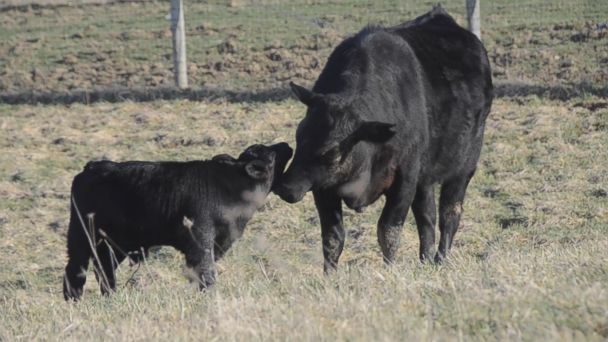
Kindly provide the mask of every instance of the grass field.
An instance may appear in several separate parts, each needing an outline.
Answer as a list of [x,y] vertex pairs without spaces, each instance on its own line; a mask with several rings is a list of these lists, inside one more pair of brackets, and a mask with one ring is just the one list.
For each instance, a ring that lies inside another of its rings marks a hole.
[[[383,266],[375,231],[383,199],[360,214],[345,210],[347,240],[338,273],[324,277],[319,221],[310,194],[299,204],[289,205],[273,195],[248,225],[244,235],[220,262],[217,287],[205,294],[187,281],[183,257],[171,248],[160,248],[139,268],[124,263],[118,270],[118,292],[109,298],[102,297],[91,271],[80,303],[65,303],[61,292],[71,181],[88,160],[201,160],[220,153],[237,154],[250,144],[288,141],[293,147],[295,127],[305,112],[301,104],[293,100],[262,102],[254,98],[185,100],[58,105],[0,105],[0,341],[29,340],[357,340],[376,341],[442,340],[606,341],[608,332],[608,99],[585,94],[560,101],[536,96],[497,98],[487,123],[486,138],[478,171],[471,183],[453,253],[443,267],[418,263],[418,240],[412,217],[408,217],[398,260],[392,267]],[[171,82],[166,0],[98,6],[31,7],[0,10],[0,92],[60,92],[96,88],[161,86]],[[330,49],[344,36],[369,22],[396,23],[428,10],[429,2],[378,1],[372,6],[360,1],[245,1],[190,3],[187,17],[191,79],[194,85],[257,91],[282,87],[291,78],[309,84],[316,78]],[[608,2],[599,0],[556,2],[531,0],[516,6],[502,0],[484,3],[484,41],[490,54],[496,81],[522,81],[545,86],[571,84],[604,87],[608,84],[608,29]],[[463,1],[444,1],[462,23]]]
[[450,261],[442,267],[420,265],[417,260],[418,239],[410,217],[397,264],[390,268],[383,266],[374,235],[381,202],[362,214],[346,211],[347,243],[338,274],[323,277],[319,222],[309,194],[299,205],[288,205],[274,196],[249,224],[243,239],[221,260],[218,287],[203,295],[184,278],[183,257],[170,248],[161,249],[128,281],[134,269],[126,263],[119,268],[119,292],[110,298],[101,297],[91,273],[83,301],[76,304],[65,303],[60,292],[71,179],[89,159],[109,158],[117,160],[137,159],[176,160],[207,158],[222,151],[234,154],[253,142],[293,141],[294,124],[304,113],[301,105],[291,100],[275,103],[190,102],[186,101],[58,106],[0,106],[0,265],[0,340],[62,339],[221,339],[387,340],[409,338],[430,340],[543,339],[603,340],[608,337],[608,266],[605,255],[608,245],[608,133],[608,101],[591,97],[562,103],[531,97],[497,100],[488,123],[486,142],[478,173],[471,183],[465,207],[465,213]]

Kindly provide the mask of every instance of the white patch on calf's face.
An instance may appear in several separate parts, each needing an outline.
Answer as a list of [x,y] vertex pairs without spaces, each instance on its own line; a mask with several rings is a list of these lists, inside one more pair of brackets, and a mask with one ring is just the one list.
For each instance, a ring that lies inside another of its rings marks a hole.
[[246,190],[241,193],[239,202],[225,205],[220,209],[222,220],[228,225],[227,227],[230,241],[234,241],[241,237],[243,233],[246,224],[257,210],[265,204],[268,193],[268,187],[264,186],[257,186],[252,190]]
[[249,203],[254,206],[256,206],[256,209],[264,205],[266,201],[268,193],[264,187],[260,186],[256,186],[255,190],[246,190],[241,193],[241,198],[245,203]]
[[240,218],[248,220],[252,217],[255,212],[266,203],[268,192],[266,187],[262,186],[257,186],[252,190],[246,190],[241,193],[240,202],[224,206],[221,209],[223,219],[229,222],[233,222]]

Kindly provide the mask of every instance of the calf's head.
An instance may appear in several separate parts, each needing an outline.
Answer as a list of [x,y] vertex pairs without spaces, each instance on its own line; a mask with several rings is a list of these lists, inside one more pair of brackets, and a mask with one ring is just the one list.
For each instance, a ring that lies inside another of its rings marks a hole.
[[[293,93],[308,107],[305,118],[299,123],[296,134],[296,150],[294,158],[290,166],[277,185],[273,190],[284,200],[290,203],[299,202],[309,190],[331,188],[345,183],[371,167],[371,156],[376,145],[384,143],[391,139],[395,133],[392,129],[392,124],[375,121],[366,121],[362,119],[365,110],[370,110],[364,106],[357,107],[351,97],[347,97],[337,94],[318,94],[290,82]],[[359,144],[364,141],[368,144]]]
[[274,184],[280,179],[286,165],[291,158],[293,151],[286,142],[280,143],[268,146],[259,144],[252,145],[248,147],[241,153],[237,159],[225,154],[216,156],[212,159],[215,161],[238,165],[243,168],[246,174],[257,183],[260,183],[267,186],[269,191]]

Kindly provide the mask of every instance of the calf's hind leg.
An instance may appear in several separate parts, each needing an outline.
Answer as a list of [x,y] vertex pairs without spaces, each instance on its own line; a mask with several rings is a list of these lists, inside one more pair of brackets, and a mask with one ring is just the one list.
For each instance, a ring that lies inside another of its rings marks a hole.
[[439,224],[440,232],[440,241],[438,250],[435,256],[435,263],[442,263],[451,247],[454,236],[458,228],[461,215],[463,208],[463,202],[468,184],[474,173],[474,170],[469,173],[457,176],[443,183],[441,189],[439,209],[440,220]]

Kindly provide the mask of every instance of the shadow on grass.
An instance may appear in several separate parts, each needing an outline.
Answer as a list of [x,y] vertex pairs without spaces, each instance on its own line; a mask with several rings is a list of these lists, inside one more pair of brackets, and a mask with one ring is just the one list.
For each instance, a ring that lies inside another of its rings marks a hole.
[[255,102],[280,101],[286,99],[291,96],[287,88],[280,88],[252,91],[241,91],[207,88],[199,88],[180,90],[175,87],[156,87],[142,88],[114,88],[91,90],[77,90],[69,92],[45,92],[27,91],[4,93],[0,93],[0,103],[13,104],[64,104],[81,103],[88,104],[98,102],[121,102],[125,101],[144,102],[163,100],[185,99],[195,101],[202,101]]
[[[115,88],[92,90],[77,90],[69,92],[48,92],[26,91],[0,93],[0,103],[15,105],[20,104],[62,104],[106,102],[112,103],[125,101],[144,102],[163,100],[185,99],[195,101],[226,101],[235,103],[242,102],[259,102],[280,101],[291,97],[288,87],[248,91],[229,90],[204,87],[184,90],[180,90],[174,87],[155,87],[153,88]],[[567,100],[572,98],[590,95],[602,97],[608,97],[608,86],[599,86],[585,83],[573,85],[543,85],[513,82],[499,81],[495,83],[495,97],[518,97],[534,95],[551,100]]]

